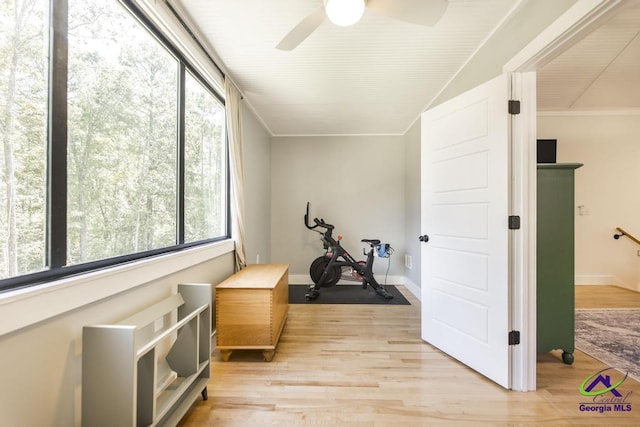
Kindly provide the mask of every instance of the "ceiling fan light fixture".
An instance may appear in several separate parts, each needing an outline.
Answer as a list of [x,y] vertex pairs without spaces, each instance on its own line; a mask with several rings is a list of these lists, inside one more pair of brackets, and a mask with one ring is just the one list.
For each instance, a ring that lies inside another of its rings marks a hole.
[[364,12],[365,6],[365,0],[325,0],[325,8],[327,16],[331,22],[339,26],[349,26],[354,24],[360,20]]

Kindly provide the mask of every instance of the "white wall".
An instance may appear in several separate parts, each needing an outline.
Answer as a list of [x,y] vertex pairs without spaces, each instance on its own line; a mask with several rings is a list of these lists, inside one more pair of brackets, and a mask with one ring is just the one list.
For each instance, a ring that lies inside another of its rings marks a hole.
[[421,204],[421,159],[420,155],[421,151],[421,122],[419,117],[405,135],[405,228],[404,232],[405,246],[405,253],[411,257],[412,261],[412,268],[405,268],[404,272],[408,284],[418,287],[421,285],[421,268],[420,260],[421,244],[417,238],[424,232],[421,227],[421,218],[420,214]]
[[[321,136],[315,137],[272,137],[272,154],[271,161],[272,181],[271,248],[272,262],[290,264],[290,275],[303,276],[309,284],[308,276],[309,264],[322,253],[322,245],[318,234],[305,228],[303,218],[307,201],[311,202],[311,217],[321,217],[335,226],[334,236],[340,234],[344,237],[343,246],[357,259],[363,259],[361,238],[377,239],[390,244],[396,250],[391,259],[389,276],[404,277],[404,136]],[[379,282],[383,283],[387,267],[387,259],[376,258],[374,271]]]
[[271,154],[270,135],[256,118],[252,111],[242,104],[243,156],[245,180],[245,214],[246,236],[245,249],[247,264],[262,263],[269,263],[271,258],[270,248],[271,196],[271,164],[270,160]]
[[[640,198],[637,193],[640,183],[640,116],[636,115],[587,115],[581,116],[555,115],[539,115],[537,125],[538,139],[558,139],[558,150],[557,161],[566,163],[573,162],[585,164],[576,173],[576,218],[576,284],[615,284],[640,291],[639,258],[636,254],[640,247],[627,238],[612,239],[617,226],[636,236],[640,236]],[[580,204],[584,206],[586,215],[580,215],[577,208]]]
[[[129,290],[65,312],[59,315],[8,334],[0,336],[0,374],[2,385],[0,389],[0,423],[5,426],[19,427],[74,426],[80,425],[81,401],[81,383],[82,329],[84,325],[112,323],[124,318],[174,293],[178,283],[218,283],[233,272],[234,259],[232,251],[208,261],[146,283],[140,283]],[[93,286],[90,275],[86,275],[86,283],[77,285],[83,287]],[[26,309],[20,316],[33,318],[35,313]],[[112,275],[115,287],[120,276]],[[55,300],[55,290],[50,290],[51,300]],[[24,306],[28,308],[28,303],[23,301]]]

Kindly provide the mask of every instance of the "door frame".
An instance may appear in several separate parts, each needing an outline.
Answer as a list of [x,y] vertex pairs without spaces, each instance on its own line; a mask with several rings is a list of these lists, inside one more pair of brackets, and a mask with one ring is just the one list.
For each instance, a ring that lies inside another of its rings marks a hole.
[[512,116],[511,167],[512,174],[511,215],[520,215],[522,219],[521,233],[512,233],[510,244],[511,264],[510,275],[512,285],[510,303],[512,329],[521,331],[521,344],[511,348],[511,365],[512,389],[518,391],[532,391],[536,389],[536,357],[537,353],[536,326],[536,209],[536,119],[537,115],[536,94],[536,71],[564,52],[624,7],[624,0],[579,0],[503,66],[503,72],[512,74],[512,98],[521,100],[521,113],[517,116]]

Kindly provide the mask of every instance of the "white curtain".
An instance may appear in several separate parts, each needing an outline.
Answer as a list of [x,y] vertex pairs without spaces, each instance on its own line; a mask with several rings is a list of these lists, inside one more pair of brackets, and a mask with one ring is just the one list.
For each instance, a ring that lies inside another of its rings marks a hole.
[[230,161],[231,212],[232,238],[235,243],[235,257],[236,271],[238,271],[246,266],[245,245],[245,228],[244,224],[245,216],[244,187],[241,114],[240,108],[241,96],[237,88],[229,79],[225,79],[225,100],[227,132],[229,144]]

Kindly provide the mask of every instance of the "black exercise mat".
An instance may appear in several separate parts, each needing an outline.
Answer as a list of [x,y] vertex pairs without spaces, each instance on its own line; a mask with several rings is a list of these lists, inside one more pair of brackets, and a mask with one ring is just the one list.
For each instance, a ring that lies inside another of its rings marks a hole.
[[319,290],[320,294],[315,300],[307,301],[304,295],[308,292],[310,285],[289,285],[289,304],[371,304],[394,305],[410,305],[410,303],[400,292],[395,286],[391,285],[386,286],[386,291],[395,298],[387,300],[380,296],[369,286],[364,290],[361,285],[336,285],[332,287],[324,287]]

